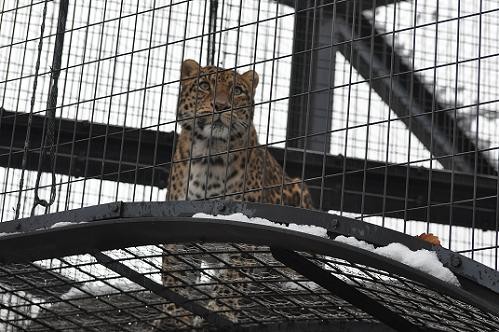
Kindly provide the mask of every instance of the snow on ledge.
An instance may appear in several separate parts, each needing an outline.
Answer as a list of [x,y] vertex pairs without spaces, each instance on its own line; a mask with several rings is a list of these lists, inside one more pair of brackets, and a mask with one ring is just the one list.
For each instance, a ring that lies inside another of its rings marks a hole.
[[422,249],[415,251],[410,250],[409,248],[400,243],[392,243],[386,246],[376,248],[370,244],[352,237],[339,236],[334,239],[336,241],[360,248],[377,254],[397,261],[429,274],[444,281],[459,287],[460,284],[456,277],[448,268],[444,267],[438,258],[435,252]]
[[16,234],[20,234],[20,232],[9,232],[11,233],[7,232],[0,232],[0,237],[8,236]]
[[[374,253],[397,261],[417,269],[456,286],[460,286],[459,282],[454,274],[440,262],[435,252],[423,249],[415,251],[410,250],[409,248],[400,243],[392,243],[386,246],[376,248],[372,245],[364,241],[358,240],[353,237],[337,236],[335,241],[351,245]],[[229,215],[213,215],[202,213],[197,213],[192,216],[194,218],[206,218],[228,220],[250,223],[297,231],[325,238],[329,238],[326,229],[318,226],[303,225],[299,225],[291,223],[287,226],[283,224],[276,223],[266,219],[257,217],[249,217],[241,213],[237,213]]]
[[67,226],[80,224],[87,223],[85,222],[58,222],[49,227],[52,228],[65,227]]
[[327,231],[325,228],[315,226],[305,225],[299,225],[291,223],[287,226],[283,224],[276,223],[266,219],[257,217],[249,217],[241,213],[236,213],[228,215],[218,215],[216,216],[208,214],[202,213],[197,213],[192,216],[194,218],[206,218],[228,220],[243,222],[247,223],[263,225],[306,233],[312,235],[321,237],[328,238]]

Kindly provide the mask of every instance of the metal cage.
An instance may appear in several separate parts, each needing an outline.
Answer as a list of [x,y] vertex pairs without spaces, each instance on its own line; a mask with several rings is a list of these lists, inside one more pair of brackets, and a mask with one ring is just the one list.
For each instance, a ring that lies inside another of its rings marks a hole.
[[[460,0],[253,0],[93,0],[88,3],[68,0],[3,0],[0,4],[0,326],[1,331],[158,331],[162,330],[335,331],[499,331],[499,245],[499,139],[496,133],[499,83],[498,57],[499,7],[495,0],[468,2]],[[303,188],[308,187],[316,210],[254,202],[235,202],[225,193],[218,200],[165,201],[181,128],[176,110],[180,91],[180,64],[187,58],[230,70],[253,70],[261,76],[255,93],[253,122],[258,138],[258,148],[269,152],[287,175]],[[394,259],[337,240],[339,236],[353,237],[377,248],[396,243],[433,255],[454,275],[459,285],[452,284]],[[287,228],[291,224],[325,229],[323,237]],[[233,213],[268,220],[258,225],[230,219]],[[437,234],[443,246],[431,244],[415,236],[423,232]],[[176,262],[174,267],[163,266],[164,257]],[[196,217],[197,212],[211,214],[211,219]],[[163,284],[165,277],[175,281],[175,286]],[[179,250],[171,251],[167,244],[176,244]]]

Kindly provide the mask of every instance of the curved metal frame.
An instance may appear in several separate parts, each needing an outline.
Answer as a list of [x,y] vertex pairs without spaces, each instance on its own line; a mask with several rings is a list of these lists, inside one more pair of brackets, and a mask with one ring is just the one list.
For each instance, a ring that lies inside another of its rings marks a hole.
[[[443,293],[473,305],[485,311],[499,315],[499,310],[496,305],[497,294],[483,283],[470,289],[455,287],[432,276],[403,264],[358,248],[341,243],[298,232],[267,226],[215,219],[204,219],[192,218],[193,213],[202,212],[216,215],[240,212],[250,217],[258,216],[277,222],[320,226],[326,228],[332,235],[339,234],[356,237],[380,246],[392,242],[401,242],[412,249],[427,248],[431,247],[428,243],[411,236],[348,218],[321,212],[289,207],[262,204],[219,201],[186,201],[180,202],[111,203],[92,207],[17,220],[0,224],[0,233],[16,233],[0,237],[0,262],[5,263],[29,261],[91,252],[97,250],[106,250],[159,243],[198,241],[231,242],[240,242],[314,253],[338,258],[392,272],[407,278],[424,284]],[[475,273],[489,276],[489,282],[499,279],[499,273],[475,262],[473,267],[481,269]],[[59,222],[75,223],[65,227],[49,228]],[[461,259],[461,269],[470,262],[460,255],[452,253]],[[457,270],[460,281],[467,279],[465,275],[460,274]],[[468,279],[465,285],[475,284]],[[477,287],[481,288],[479,292],[475,292]]]
[[412,250],[425,249],[434,250],[443,264],[456,274],[463,287],[470,292],[484,297],[496,300],[499,293],[499,272],[485,266],[462,255],[458,254],[439,246],[434,246],[416,237],[364,222],[358,220],[324,212],[291,207],[257,203],[222,201],[182,201],[178,202],[143,202],[129,203],[117,202],[29,218],[4,223],[0,223],[0,233],[6,233],[29,232],[35,230],[47,228],[58,222],[86,222],[118,218],[147,217],[190,217],[198,211],[215,215],[220,214],[226,215],[239,212],[251,217],[259,217],[282,223],[293,223],[303,225],[313,225],[326,228],[332,237],[336,235],[352,236],[378,246],[382,246],[394,242],[401,242]]

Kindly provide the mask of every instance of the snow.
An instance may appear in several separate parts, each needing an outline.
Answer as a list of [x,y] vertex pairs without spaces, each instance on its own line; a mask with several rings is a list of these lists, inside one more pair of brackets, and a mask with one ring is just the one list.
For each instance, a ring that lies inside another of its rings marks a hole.
[[0,232],[0,237],[8,236],[16,234],[20,234],[20,232]]
[[[20,290],[6,292],[0,295],[0,301],[4,304],[9,304],[0,308],[0,331],[16,331],[19,329],[11,329],[11,325],[6,322],[11,321],[16,321],[16,325],[23,327],[18,330],[26,330],[25,328],[29,328],[29,323],[32,321],[26,318],[36,318],[42,309],[50,307],[51,303],[46,302],[46,299],[42,299],[35,297],[28,292]],[[12,310],[12,308],[23,308],[23,311]]]
[[[339,236],[334,239],[336,241],[360,248],[397,261],[434,276],[439,279],[457,286],[460,286],[459,282],[453,273],[440,262],[435,252],[429,251],[424,249],[413,251],[407,247],[400,243],[392,243],[386,246],[376,248],[371,244],[352,237]],[[207,218],[227,220],[263,225],[296,231],[325,238],[328,238],[327,229],[318,226],[300,225],[291,223],[287,226],[283,224],[276,223],[266,219],[257,217],[249,217],[241,213],[237,213],[229,215],[213,215],[202,213],[195,213],[192,218]]]
[[230,220],[248,223],[269,226],[274,227],[306,233],[312,235],[321,237],[328,238],[327,231],[325,228],[320,227],[316,226],[304,225],[299,225],[291,223],[287,226],[286,225],[273,222],[267,219],[256,217],[249,217],[241,213],[237,213],[228,215],[218,215],[216,216],[208,214],[202,213],[197,213],[192,216],[194,218],[208,218],[215,219]]
[[375,247],[371,244],[368,243],[364,241],[358,240],[354,237],[338,236],[335,238],[335,242],[336,241],[360,248],[369,251],[374,251]]
[[314,290],[320,288],[320,286],[314,282],[310,281],[295,281],[291,282],[288,282],[284,283],[284,288],[291,290],[299,291],[308,290]]
[[415,251],[410,250],[409,248],[400,243],[392,243],[386,246],[376,248],[370,244],[352,237],[339,236],[334,239],[336,241],[354,246],[377,254],[397,261],[434,276],[435,277],[456,286],[460,286],[459,282],[454,274],[440,262],[435,252],[422,249]]
[[136,284],[129,281],[123,280],[109,280],[105,283],[101,281],[89,282],[79,285],[78,288],[73,287],[67,292],[60,297],[64,300],[76,298],[80,297],[97,296],[113,294],[130,291],[142,290],[143,288]]
[[72,222],[59,222],[54,224],[49,228],[55,228],[68,226],[73,225],[85,223],[87,222],[76,222],[78,223]]

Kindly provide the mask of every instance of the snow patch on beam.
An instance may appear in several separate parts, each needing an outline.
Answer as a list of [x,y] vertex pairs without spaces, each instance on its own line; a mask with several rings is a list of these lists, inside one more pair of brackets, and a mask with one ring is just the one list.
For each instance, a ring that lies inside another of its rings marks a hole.
[[228,215],[218,215],[216,216],[208,214],[202,213],[197,213],[192,216],[194,218],[206,218],[228,220],[268,226],[301,232],[304,233],[325,238],[329,238],[327,234],[327,230],[324,228],[316,226],[304,225],[300,225],[291,223],[287,225],[274,222],[267,219],[256,217],[249,217],[241,213],[236,213]]
[[352,237],[339,236],[334,239],[336,241],[360,248],[397,261],[429,274],[437,278],[456,286],[460,286],[460,283],[454,274],[440,262],[435,252],[422,249],[415,251],[410,250],[409,248],[400,243],[392,243],[386,246],[376,248],[371,244]]

